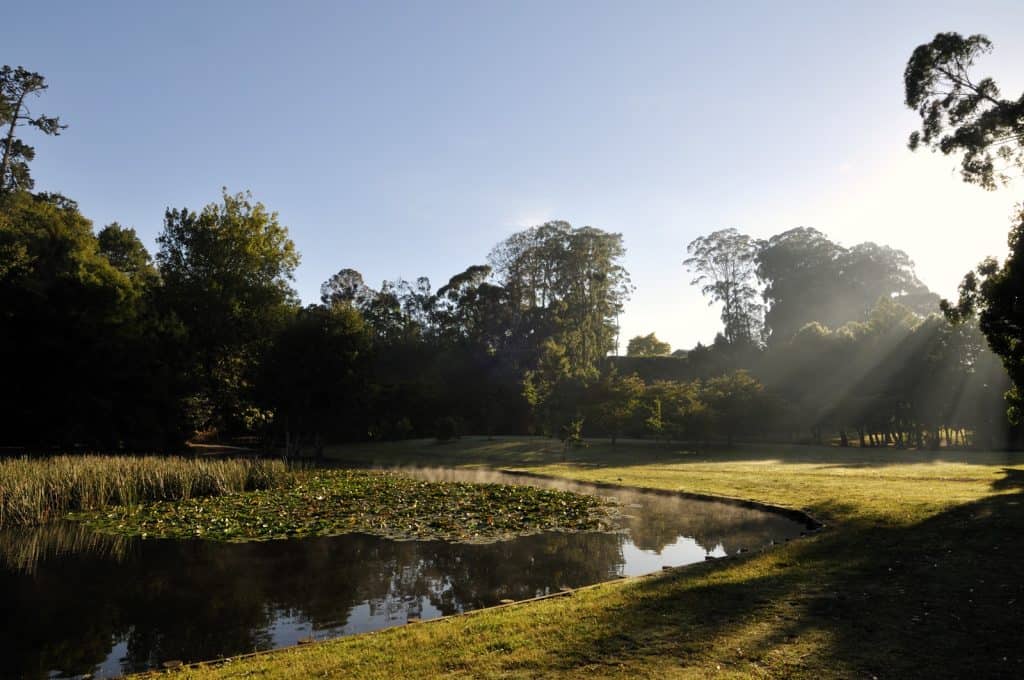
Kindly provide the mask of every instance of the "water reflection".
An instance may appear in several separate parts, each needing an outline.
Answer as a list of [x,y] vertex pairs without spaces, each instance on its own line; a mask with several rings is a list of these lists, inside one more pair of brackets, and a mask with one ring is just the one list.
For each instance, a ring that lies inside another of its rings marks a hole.
[[395,541],[364,535],[244,544],[221,544],[198,541],[116,539],[87,532],[75,525],[55,525],[34,530],[0,533],[0,594],[6,607],[0,628],[5,677],[46,677],[52,674],[109,676],[153,667],[168,659],[199,660],[292,644],[307,636],[325,637],[363,632],[406,622],[411,617],[425,619],[492,605],[504,599],[521,599],[624,575],[651,572],[666,564],[682,564],[796,535],[804,527],[781,516],[733,506],[643,493],[615,493],[626,508],[629,533],[544,534],[484,545],[462,545],[431,541]]
[[703,550],[698,559],[703,559],[706,554],[734,554],[740,550],[761,547],[768,541],[793,537],[806,528],[783,515],[727,502],[688,498],[676,494],[648,492],[619,487],[607,488],[570,480],[504,473],[490,470],[474,470],[443,468],[402,468],[402,473],[434,481],[459,481],[485,483],[525,484],[615,498],[625,515],[624,524],[628,530],[630,542],[642,550],[660,552],[683,537],[690,539]]

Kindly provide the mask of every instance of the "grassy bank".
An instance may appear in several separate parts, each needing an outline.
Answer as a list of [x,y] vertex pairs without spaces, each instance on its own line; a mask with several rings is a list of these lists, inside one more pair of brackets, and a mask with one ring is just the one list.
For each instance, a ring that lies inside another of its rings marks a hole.
[[41,524],[61,518],[72,511],[92,511],[125,505],[131,506],[146,502],[197,498],[278,486],[287,478],[287,471],[283,463],[275,461],[185,459],[175,457],[60,456],[44,458],[0,460],[0,528]]
[[609,583],[574,595],[276,652],[219,666],[184,670],[182,678],[246,677],[532,677],[540,675],[641,677],[1020,677],[1024,672],[1020,632],[1024,602],[1024,498],[1024,461],[1019,456],[950,451],[939,455],[911,452],[765,447],[698,453],[639,443],[594,446],[562,460],[558,444],[543,440],[466,440],[449,446],[423,442],[340,448],[330,453],[345,462],[448,464],[518,468],[567,477],[746,498],[806,510],[830,524],[823,533],[769,551],[625,582]]

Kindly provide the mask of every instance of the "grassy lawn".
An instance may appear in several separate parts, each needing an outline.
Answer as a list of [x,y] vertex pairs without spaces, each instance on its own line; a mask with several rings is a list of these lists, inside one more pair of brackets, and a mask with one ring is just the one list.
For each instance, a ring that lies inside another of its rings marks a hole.
[[772,550],[579,591],[571,595],[274,652],[217,666],[184,669],[180,676],[199,678],[502,676],[741,677],[848,677],[853,678],[1024,677],[1024,457],[1012,454],[947,451],[937,454],[883,450],[754,446],[725,451],[694,452],[667,445],[633,442],[593,445],[562,458],[559,443],[541,439],[467,439],[451,444],[420,442],[341,447],[329,453],[337,462],[391,465],[456,465],[515,468],[574,478],[737,497],[806,510],[828,525],[826,531]]

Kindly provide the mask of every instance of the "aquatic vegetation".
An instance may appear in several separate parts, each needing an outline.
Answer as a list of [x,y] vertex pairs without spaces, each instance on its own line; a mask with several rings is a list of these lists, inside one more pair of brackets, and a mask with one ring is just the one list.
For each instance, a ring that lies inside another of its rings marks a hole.
[[115,506],[131,506],[152,501],[171,501],[277,487],[291,479],[283,462],[239,459],[218,460],[149,456],[139,457],[90,455],[0,460],[0,527],[37,525],[62,518],[70,512],[103,510]]
[[582,531],[616,529],[614,504],[608,500],[581,494],[514,485],[432,482],[414,479],[392,472],[345,470],[297,470],[291,484],[271,489],[112,508],[99,512],[77,513],[71,517],[104,532],[166,538],[201,538],[224,541],[246,541],[359,532],[404,539],[439,539],[453,541],[486,541],[545,531]]

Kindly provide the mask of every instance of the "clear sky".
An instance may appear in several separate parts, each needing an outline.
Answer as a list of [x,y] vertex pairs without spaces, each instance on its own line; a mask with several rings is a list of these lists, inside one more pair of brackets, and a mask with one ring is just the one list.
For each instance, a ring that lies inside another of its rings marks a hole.
[[995,2],[555,2],[250,2],[17,3],[5,8],[0,61],[44,73],[52,89],[33,105],[71,124],[60,138],[24,137],[37,148],[36,187],[73,197],[98,226],[115,220],[134,227],[152,249],[167,206],[197,208],[219,198],[220,188],[251,191],[287,224],[303,258],[295,283],[305,302],[316,301],[320,283],[342,267],[358,268],[373,285],[386,278],[429,276],[436,287],[469,265],[483,262],[491,246],[518,229],[555,218],[623,233],[636,290],[623,318],[623,338],[653,331],[677,348],[712,339],[720,324],[681,268],[686,243],[699,235],[731,225],[763,238],[796,226],[814,226],[847,246],[869,239],[907,250],[925,283],[944,296],[953,294],[962,273],[987,254],[1003,255],[1012,206],[1024,196],[1022,182],[992,194],[959,182],[954,159],[906,150],[906,138],[918,119],[902,106],[902,72],[912,49],[940,31],[987,34],[997,49],[979,65],[1013,98],[1024,90],[1024,1]]

